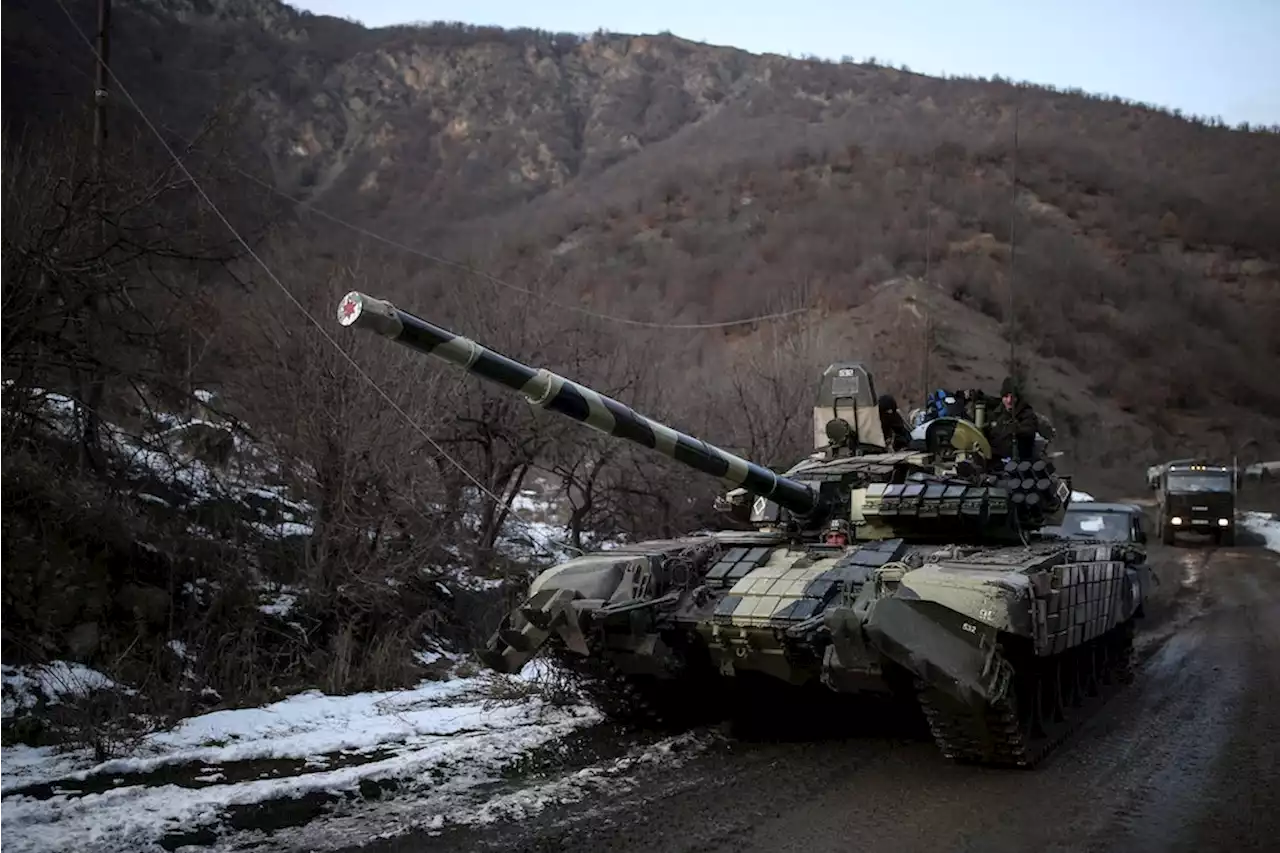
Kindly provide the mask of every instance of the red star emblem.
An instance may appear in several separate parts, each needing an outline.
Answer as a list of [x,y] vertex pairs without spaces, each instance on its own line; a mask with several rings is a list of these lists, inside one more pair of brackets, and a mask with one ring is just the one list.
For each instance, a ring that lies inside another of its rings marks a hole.
[[356,312],[357,308],[355,300],[351,298],[347,298],[344,302],[341,309],[344,317],[350,317]]

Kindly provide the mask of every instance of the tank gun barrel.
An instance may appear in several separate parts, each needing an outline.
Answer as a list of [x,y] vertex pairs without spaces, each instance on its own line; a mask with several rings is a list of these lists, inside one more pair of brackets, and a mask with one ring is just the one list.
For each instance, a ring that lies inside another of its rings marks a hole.
[[339,303],[337,314],[340,325],[367,329],[417,351],[427,354],[486,380],[523,394],[530,403],[558,413],[608,435],[629,441],[665,455],[695,470],[721,478],[724,482],[770,500],[800,517],[812,516],[820,507],[819,493],[808,485],[778,475],[770,470],[638,414],[628,406],[542,368],[531,367],[438,326],[394,306],[389,302],[352,290]]

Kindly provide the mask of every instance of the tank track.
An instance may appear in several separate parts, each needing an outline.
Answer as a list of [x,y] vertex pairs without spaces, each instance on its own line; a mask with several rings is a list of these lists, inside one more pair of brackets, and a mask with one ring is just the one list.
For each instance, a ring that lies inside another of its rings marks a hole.
[[706,688],[706,679],[680,678],[662,679],[625,673],[599,649],[598,642],[593,638],[587,641],[591,654],[585,657],[558,648],[553,654],[557,662],[575,677],[577,687],[596,708],[613,722],[643,730],[681,730],[712,717],[712,698]]
[[1090,642],[1059,655],[1043,657],[1026,654],[1014,664],[1012,688],[1001,699],[981,710],[966,706],[941,691],[917,681],[917,695],[932,734],[944,756],[956,762],[1007,767],[1030,768],[1038,764],[1125,685],[1134,679],[1133,622],[1129,622]]

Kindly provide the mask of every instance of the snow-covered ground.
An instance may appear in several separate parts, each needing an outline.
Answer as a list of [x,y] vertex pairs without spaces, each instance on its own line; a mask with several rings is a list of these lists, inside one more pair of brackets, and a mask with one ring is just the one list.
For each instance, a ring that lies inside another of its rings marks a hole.
[[[605,782],[633,762],[663,759],[681,740],[617,747],[608,761],[582,760],[566,742],[599,722],[600,714],[586,705],[551,703],[536,684],[543,665],[535,663],[506,683],[487,676],[425,682],[412,689],[344,696],[303,693],[263,707],[223,710],[187,719],[170,730],[153,733],[116,758],[98,764],[89,750],[12,745],[0,752],[1,831],[10,851],[112,851],[240,849],[261,840],[261,830],[229,828],[255,825],[254,812],[293,813],[286,832],[301,849],[323,849],[414,829],[434,829],[530,812]],[[275,539],[311,535],[312,506],[292,496],[276,455],[216,419],[152,414],[150,423],[131,432],[104,423],[104,444],[129,469],[139,501],[180,513],[214,501],[239,504],[243,536]],[[56,662],[45,667],[3,667],[4,721],[11,724],[30,712],[105,690],[132,690],[81,664]],[[498,545],[509,554],[544,561],[569,558],[561,513],[544,489],[526,489],[514,500],[512,523]],[[288,622],[302,591],[263,580],[259,592],[260,611]],[[54,431],[69,431],[72,403],[65,396],[33,391]],[[474,589],[502,583],[461,570],[447,575],[449,585]],[[231,448],[221,465],[202,461],[194,447]],[[445,654],[425,637],[424,664]],[[210,584],[199,580],[185,590],[199,602]],[[561,769],[527,779],[529,765]],[[189,651],[175,639],[169,649],[185,660]],[[576,756],[569,762],[545,759],[560,752]],[[192,526],[192,535],[212,535]]]
[[[409,808],[381,832],[475,821],[502,812],[502,795],[484,790],[501,781],[511,761],[600,720],[598,712],[586,706],[553,707],[535,692],[518,691],[511,700],[497,701],[485,676],[425,683],[412,690],[339,696],[308,692],[264,707],[220,711],[185,720],[173,730],[150,735],[126,756],[95,765],[86,751],[57,753],[52,748],[5,747],[0,765],[3,791],[2,828],[8,851],[159,851],[161,838],[203,834],[224,850],[249,841],[255,833],[226,834],[224,823],[237,808],[319,795],[338,803],[344,793],[354,800],[333,811],[350,815],[359,810],[359,794],[391,782]],[[10,671],[6,675],[15,692],[33,677]],[[539,797],[527,790],[513,801],[531,807]],[[533,664],[513,682],[517,685],[537,676]],[[307,835],[333,834],[317,825]]]
[[1265,548],[1273,551],[1280,552],[1280,515],[1253,511],[1240,513],[1240,521],[1242,525],[1263,539]]
[[[578,754],[565,741],[600,722],[599,712],[581,704],[551,705],[536,691],[521,690],[539,677],[543,664],[533,663],[498,692],[487,676],[425,683],[411,690],[338,696],[309,692],[263,707],[215,712],[186,720],[172,730],[151,735],[128,755],[95,765],[87,751],[57,752],[49,748],[5,747],[0,764],[3,792],[0,829],[10,852],[39,853],[73,850],[82,853],[176,850],[231,851],[257,848],[270,836],[270,849],[323,851],[414,831],[440,832],[454,826],[522,817],[605,790],[616,793],[631,784],[630,773],[639,763],[660,762],[671,768],[710,742],[711,734],[689,734],[646,743],[621,743],[608,756],[564,761],[565,754]],[[295,816],[273,835],[254,825],[254,807]],[[8,671],[11,693],[41,682],[42,675]],[[80,682],[84,688],[106,686],[102,678],[89,675]]]
[[43,667],[18,668],[7,665],[0,667],[3,677],[3,718],[12,718],[19,711],[34,707],[38,702],[57,704],[66,696],[81,696],[91,691],[118,687],[109,677],[79,663],[58,661]]
[[[273,539],[312,534],[308,521],[315,509],[309,503],[292,499],[282,476],[282,464],[272,449],[254,442],[210,412],[189,416],[148,410],[145,427],[132,432],[105,420],[100,426],[104,448],[124,466],[135,485],[135,495],[141,502],[177,510],[192,509],[213,501],[231,500],[242,509],[246,532]],[[70,397],[36,388],[19,392],[6,382],[5,396],[24,393],[44,412],[46,428],[65,437],[74,434],[74,405]],[[208,405],[215,397],[210,391],[196,391],[198,401]],[[225,454],[225,464],[213,464],[201,456]],[[194,525],[190,532],[201,533]],[[205,453],[193,452],[199,446]]]

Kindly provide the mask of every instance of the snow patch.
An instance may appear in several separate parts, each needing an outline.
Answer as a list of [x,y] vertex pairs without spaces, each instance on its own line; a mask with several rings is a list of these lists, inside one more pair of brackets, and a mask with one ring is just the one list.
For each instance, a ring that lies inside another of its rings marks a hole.
[[48,704],[58,704],[68,697],[74,698],[84,696],[94,691],[116,688],[116,684],[104,674],[78,663],[57,661],[45,665],[18,667],[7,665],[0,667],[3,679],[3,718],[11,718],[17,711],[34,707],[42,700]]
[[414,832],[435,836],[452,827],[481,825],[532,818],[550,807],[602,796],[616,803],[641,784],[636,776],[647,766],[660,766],[663,774],[672,774],[686,761],[704,751],[716,738],[706,733],[687,733],[663,739],[655,744],[634,746],[621,758],[589,765],[556,779],[483,798],[446,782],[422,798],[406,797],[368,805],[313,822],[297,831],[293,841],[297,849],[311,851],[336,850],[373,839],[388,839]]
[[[231,807],[313,795],[357,791],[361,782],[391,779],[434,797],[443,789],[446,803],[477,787],[501,782],[503,765],[515,756],[600,720],[599,712],[583,706],[553,707],[535,695],[500,706],[484,697],[485,678],[467,678],[446,682],[426,682],[410,690],[331,696],[311,691],[262,707],[220,711],[185,720],[173,730],[148,736],[132,755],[94,765],[87,753],[58,755],[48,748],[6,747],[3,752],[3,833],[14,851],[98,851],[155,850],[165,833],[218,827]],[[59,792],[57,784],[149,773],[164,767],[193,769],[190,782],[159,785],[129,784],[94,793]],[[228,768],[269,759],[297,760],[302,766],[294,775],[226,782]],[[15,788],[41,782],[54,783],[54,795],[45,799],[13,793]],[[359,757],[356,763],[329,769],[337,758]],[[530,679],[538,670],[528,667],[519,678]]]
[[1092,495],[1086,492],[1073,490],[1071,493],[1070,502],[1092,502],[1096,500]]
[[265,614],[282,618],[290,613],[297,602],[298,596],[291,587],[281,587],[272,600],[259,606],[259,611]]
[[1280,552],[1280,518],[1275,514],[1252,511],[1242,513],[1241,522],[1245,527],[1263,539],[1266,548],[1276,552]]

